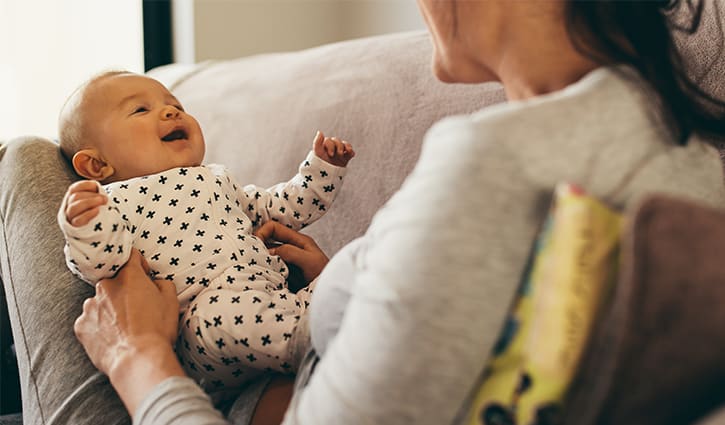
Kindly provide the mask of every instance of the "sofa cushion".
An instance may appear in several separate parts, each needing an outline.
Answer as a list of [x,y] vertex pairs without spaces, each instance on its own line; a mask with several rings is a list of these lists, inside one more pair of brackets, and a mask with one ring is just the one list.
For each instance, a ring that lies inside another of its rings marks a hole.
[[725,364],[722,360],[725,343],[725,270],[722,266],[722,253],[725,248],[725,211],[715,210],[689,202],[660,196],[654,196],[643,202],[630,218],[630,223],[624,239],[621,275],[611,301],[596,330],[578,380],[572,391],[569,416],[571,424],[679,424],[690,423],[706,414],[725,400]]

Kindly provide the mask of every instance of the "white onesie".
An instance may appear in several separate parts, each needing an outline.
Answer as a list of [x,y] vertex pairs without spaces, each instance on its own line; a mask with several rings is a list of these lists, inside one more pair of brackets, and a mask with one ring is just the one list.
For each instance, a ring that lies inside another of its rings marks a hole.
[[132,248],[137,248],[149,263],[152,276],[174,281],[181,308],[180,335],[177,344],[177,352],[187,372],[209,390],[239,386],[265,370],[293,372],[296,367],[293,351],[289,343],[300,317],[307,307],[312,287],[307,287],[293,294],[287,287],[288,268],[280,258],[269,253],[263,242],[252,233],[266,221],[275,220],[293,229],[301,229],[324,214],[340,188],[346,169],[329,164],[310,152],[291,181],[265,189],[252,185],[238,186],[223,165],[212,165],[174,169],[103,186],[109,198],[108,204],[85,226],[73,227],[66,221],[63,204],[57,218],[66,239],[65,253],[68,266],[75,274],[91,284],[114,275],[128,259]]

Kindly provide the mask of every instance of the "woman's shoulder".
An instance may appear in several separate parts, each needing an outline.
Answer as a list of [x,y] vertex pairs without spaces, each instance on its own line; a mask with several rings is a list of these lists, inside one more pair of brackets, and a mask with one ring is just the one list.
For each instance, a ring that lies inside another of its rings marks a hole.
[[440,125],[449,129],[455,128],[461,132],[467,126],[477,134],[504,133],[512,136],[534,134],[559,133],[563,130],[608,130],[614,123],[618,126],[656,126],[660,125],[651,113],[654,103],[646,85],[631,68],[621,66],[597,68],[563,89],[523,100],[511,101],[487,107],[470,115],[453,117],[441,121]]
[[439,122],[429,131],[420,161],[433,164],[446,160],[470,171],[509,173],[525,179],[537,188],[549,188],[561,181],[588,182],[590,192],[604,196],[622,183],[622,176],[636,175],[642,182],[636,188],[661,189],[663,181],[669,181],[672,170],[677,169],[696,176],[691,179],[678,178],[669,185],[688,189],[697,185],[710,187],[712,182],[722,185],[722,167],[714,149],[695,137],[685,146],[677,145],[671,132],[663,120],[653,93],[635,71],[626,67],[605,67],[593,71],[575,83],[559,91],[526,100],[491,106],[471,115],[450,117]]
[[657,105],[647,85],[632,68],[621,66],[598,68],[562,90],[519,101],[513,101],[488,107],[470,115],[449,117],[440,121],[429,130],[425,149],[435,149],[435,145],[455,146],[459,149],[481,154],[500,151],[509,156],[517,157],[526,163],[533,161],[540,162],[549,158],[560,156],[584,160],[604,150],[625,152],[644,149],[649,151],[668,148],[673,145],[673,137],[657,111]]

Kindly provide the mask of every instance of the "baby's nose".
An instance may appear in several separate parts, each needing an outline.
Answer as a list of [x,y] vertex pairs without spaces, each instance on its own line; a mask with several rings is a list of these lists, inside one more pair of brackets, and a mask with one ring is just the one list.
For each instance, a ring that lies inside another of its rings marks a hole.
[[169,106],[165,108],[163,112],[163,116],[168,119],[178,117],[179,115],[179,111],[178,109],[174,107]]

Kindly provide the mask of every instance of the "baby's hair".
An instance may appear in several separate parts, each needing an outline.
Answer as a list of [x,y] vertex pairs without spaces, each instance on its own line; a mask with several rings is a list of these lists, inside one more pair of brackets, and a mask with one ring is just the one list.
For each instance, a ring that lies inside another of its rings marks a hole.
[[80,150],[88,146],[90,142],[86,133],[86,129],[85,116],[79,110],[85,101],[85,94],[87,89],[95,83],[103,79],[114,76],[125,74],[131,74],[131,72],[126,70],[109,70],[100,73],[90,78],[73,91],[67,99],[61,109],[59,116],[59,142],[60,148],[63,154],[68,161],[72,161],[73,156]]

